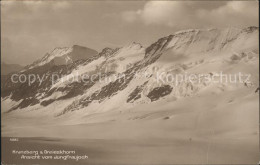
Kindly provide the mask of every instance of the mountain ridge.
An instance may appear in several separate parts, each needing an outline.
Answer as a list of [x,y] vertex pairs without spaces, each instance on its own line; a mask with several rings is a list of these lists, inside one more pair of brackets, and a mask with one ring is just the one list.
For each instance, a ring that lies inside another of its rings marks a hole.
[[[100,52],[86,59],[79,59],[65,65],[51,65],[47,68],[43,65],[38,66],[46,70],[40,74],[59,72],[62,76],[53,84],[50,82],[50,78],[42,83],[44,84],[35,83],[30,87],[23,84],[15,84],[11,88],[6,86],[10,81],[5,82],[1,88],[4,89],[2,98],[9,99],[18,102],[7,111],[35,107],[42,108],[52,106],[54,102],[59,102],[64,103],[64,107],[56,111],[54,116],[59,116],[80,109],[85,109],[89,110],[97,108],[97,112],[102,112],[122,106],[126,108],[131,104],[133,105],[146,104],[163,99],[168,99],[173,100],[194,95],[205,89],[214,87],[214,84],[204,82],[200,84],[194,84],[187,82],[182,82],[177,87],[167,82],[156,82],[156,72],[178,73],[183,74],[187,72],[198,74],[206,69],[202,68],[208,67],[207,71],[214,75],[221,67],[225,71],[230,72],[230,69],[226,69],[230,64],[234,65],[234,69],[240,65],[247,68],[248,62],[254,65],[259,53],[257,45],[258,37],[258,28],[252,27],[242,29],[232,29],[230,28],[222,30],[217,29],[203,30],[189,30],[177,32],[174,34],[161,38],[146,48],[139,44],[134,42],[123,47],[114,49],[110,48],[105,48]],[[84,74],[93,75],[101,72],[101,77],[97,78],[92,81],[88,79],[87,83],[74,81],[70,82],[66,79],[71,76],[78,74],[79,76]],[[124,74],[125,78],[119,77],[109,82],[100,83],[99,79],[111,78],[118,74]],[[234,86],[231,84],[221,84],[224,90],[230,90]],[[26,74],[32,73],[39,73],[36,67],[25,71]],[[148,72],[149,77],[137,77],[136,75]],[[258,81],[254,78],[251,87],[256,88]],[[243,83],[242,85],[235,88],[243,88]],[[237,58],[233,58],[234,52]],[[115,106],[113,102],[119,103]],[[253,71],[251,75],[256,75]],[[25,86],[21,90],[20,86]],[[114,105],[109,107],[104,105]],[[45,57],[49,58],[48,53]]]
[[77,60],[83,60],[89,58],[98,54],[98,53],[96,50],[81,46],[77,45],[73,45],[72,47],[57,47],[52,50],[51,53],[46,53],[42,58],[35,61],[33,63],[26,66],[26,69],[31,69],[38,66],[41,66],[50,62],[51,62],[55,65],[62,65],[66,64],[71,63]]

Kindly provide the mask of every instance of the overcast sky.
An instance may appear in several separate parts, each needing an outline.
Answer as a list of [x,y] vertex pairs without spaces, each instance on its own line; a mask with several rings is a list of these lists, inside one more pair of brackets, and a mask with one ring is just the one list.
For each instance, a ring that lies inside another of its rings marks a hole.
[[215,27],[219,28],[232,27],[242,28],[250,26],[258,26],[258,1],[194,1],[106,1],[25,1],[21,2],[17,1],[12,2],[8,1],[1,1],[1,27],[2,61],[9,63],[14,63],[24,65],[31,63],[56,47],[68,47],[75,44],[85,46],[99,51],[106,47],[119,47],[134,41],[140,43],[146,47],[158,39],[173,33],[179,30],[198,28],[210,28]]

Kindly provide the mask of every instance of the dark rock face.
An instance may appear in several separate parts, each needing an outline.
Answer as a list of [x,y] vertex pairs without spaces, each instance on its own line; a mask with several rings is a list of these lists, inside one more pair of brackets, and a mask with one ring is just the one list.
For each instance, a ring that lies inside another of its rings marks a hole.
[[169,85],[165,85],[163,86],[154,88],[151,92],[147,93],[149,94],[146,96],[150,98],[152,102],[157,100],[160,99],[160,98],[170,94],[172,91],[172,87]]
[[250,33],[256,30],[259,30],[259,27],[253,26],[249,26],[251,27],[248,27],[242,30],[242,32]]
[[45,100],[40,103],[40,105],[45,106],[46,106],[54,102],[56,100],[52,99],[48,99],[50,100]]
[[143,91],[143,87],[149,82],[147,80],[143,85],[139,86],[137,86],[135,90],[131,92],[129,96],[128,97],[127,102],[130,103],[128,102],[132,103],[137,100],[141,98],[141,92]]
[[172,39],[173,37],[173,35],[169,35],[169,36],[159,39],[158,41],[154,43],[145,50],[145,56],[143,60],[141,62],[142,67],[145,67],[157,61],[160,57],[167,46]]
[[34,98],[28,98],[24,99],[17,107],[15,107],[12,109],[10,110],[14,110],[18,108],[23,108],[34,105],[39,103],[39,100],[38,100]]
[[173,37],[173,35],[170,35],[170,36],[159,39],[158,41],[154,43],[145,50],[145,58],[161,51],[164,50],[164,49],[172,39]]
[[120,49],[118,48],[114,49],[110,48],[106,47],[108,48],[104,48],[99,54],[99,56],[103,56],[107,58],[111,56]]
[[95,50],[85,47],[77,45],[74,45],[72,48],[72,52],[68,54],[69,55],[67,56],[71,58],[73,62],[79,60],[89,59],[90,58],[98,55],[98,52]]
[[127,102],[130,102],[131,103],[135,101],[136,100],[140,99],[141,97],[142,88],[139,86],[137,87],[136,88],[128,97]]

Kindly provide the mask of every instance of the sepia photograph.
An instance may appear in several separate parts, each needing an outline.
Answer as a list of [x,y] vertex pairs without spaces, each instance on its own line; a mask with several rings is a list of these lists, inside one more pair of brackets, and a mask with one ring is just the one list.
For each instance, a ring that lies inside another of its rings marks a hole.
[[171,0],[62,0],[1,0],[1,7],[1,165],[199,165],[226,165],[233,164],[256,165],[260,163],[259,130],[259,1],[255,0],[242,1],[234,0]]

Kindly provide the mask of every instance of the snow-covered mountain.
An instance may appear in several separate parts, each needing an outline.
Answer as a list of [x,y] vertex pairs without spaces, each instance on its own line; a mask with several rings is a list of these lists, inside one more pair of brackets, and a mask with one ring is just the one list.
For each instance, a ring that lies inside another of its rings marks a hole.
[[[37,81],[29,86],[28,83],[12,83],[10,78],[3,82],[1,87],[2,91],[2,100],[6,107],[5,111],[39,110],[44,109],[50,111],[49,115],[56,116],[73,113],[73,111],[81,111],[86,115],[114,110],[119,108],[123,110],[132,107],[159,101],[174,101],[186,97],[190,97],[205,92],[220,92],[245,88],[257,88],[259,85],[258,68],[259,64],[258,35],[259,31],[257,27],[249,27],[244,29],[229,28],[225,29],[211,29],[201,30],[197,29],[181,31],[162,38],[145,48],[140,44],[134,42],[118,49],[105,48],[99,53],[91,49],[78,46],[74,46],[71,48],[56,48],[49,54],[47,54],[41,59],[28,66],[27,69],[18,74],[36,74],[40,76],[58,74],[60,78],[56,78],[55,83],[51,82],[53,77],[47,76],[43,82]],[[158,81],[158,75],[210,74],[211,76],[215,76],[221,72],[228,74],[240,72],[251,74],[250,82],[245,82],[233,84],[228,82],[220,83],[207,82],[207,78],[203,77],[198,81],[193,83],[185,81],[176,82],[172,81],[163,81],[164,77]],[[82,79],[82,75],[92,76],[97,74],[101,76],[97,77],[84,77],[82,81],[76,81]]]
[[46,64],[51,62],[55,65],[63,65],[67,64],[72,63],[75,61],[83,59],[87,59],[98,54],[98,52],[92,49],[91,49],[77,45],[73,45],[72,47],[67,47],[59,48],[61,47],[56,48],[50,53],[46,53],[44,57],[38,60],[37,60],[30,65],[26,66],[26,69],[31,69],[37,67],[42,66]]

